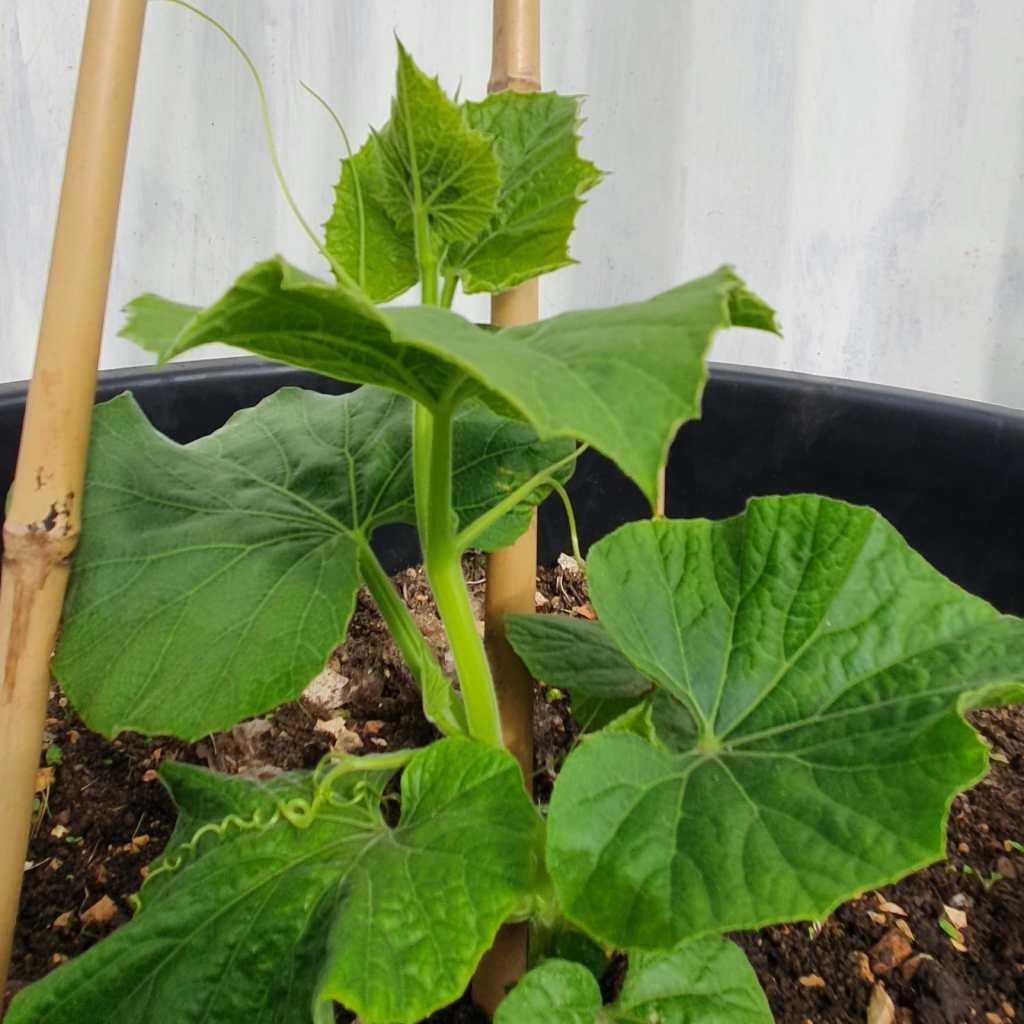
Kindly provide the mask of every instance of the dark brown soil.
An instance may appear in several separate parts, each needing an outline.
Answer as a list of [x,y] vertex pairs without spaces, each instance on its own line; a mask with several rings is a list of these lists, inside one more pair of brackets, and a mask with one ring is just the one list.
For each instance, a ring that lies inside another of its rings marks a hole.
[[[886,888],[843,905],[816,931],[807,923],[781,926],[736,936],[752,961],[779,1024],[864,1024],[874,984],[882,983],[904,1020],[922,1024],[957,1024],[976,1021],[994,1024],[1024,1018],[1024,854],[1014,843],[1024,843],[1024,706],[973,713],[970,718],[993,748],[992,772],[976,788],[955,798],[950,819],[946,860]],[[909,960],[881,976],[861,969],[864,954],[873,961],[875,945],[897,946],[892,929],[907,928],[897,932],[912,952]],[[939,922],[948,916],[946,906],[967,915],[959,950]],[[931,958],[913,961],[919,953]]]
[[[424,719],[401,658],[369,600],[361,596],[346,647],[335,654],[320,681],[328,688],[312,688],[302,700],[196,744],[126,735],[112,743],[87,731],[56,690],[51,698],[39,780],[38,807],[26,867],[22,905],[7,996],[93,944],[131,916],[128,898],[139,887],[147,865],[159,854],[173,829],[174,809],[154,773],[161,760],[175,759],[254,776],[314,765],[334,743],[367,751],[424,745],[437,735]],[[993,747],[992,772],[985,781],[953,802],[947,859],[878,893],[869,893],[845,905],[821,925],[793,924],[735,936],[751,958],[779,1024],[864,1024],[874,988],[882,985],[896,1006],[896,1024],[1003,1024],[1024,1019],[1024,852],[1018,844],[1024,843],[1024,707],[976,713],[972,720]],[[535,790],[543,801],[577,732],[566,705],[539,686],[536,716]],[[570,569],[541,570],[537,610],[590,615],[582,578]],[[446,644],[421,573],[410,569],[394,578],[429,641],[443,659]],[[438,1024],[475,1024],[486,1019],[464,1001],[430,1018]],[[885,974],[873,972],[885,948],[911,956]],[[483,574],[480,561],[466,561],[471,592],[480,592]],[[959,921],[960,949],[938,922],[951,916]],[[353,1019],[339,1010],[338,1021]]]

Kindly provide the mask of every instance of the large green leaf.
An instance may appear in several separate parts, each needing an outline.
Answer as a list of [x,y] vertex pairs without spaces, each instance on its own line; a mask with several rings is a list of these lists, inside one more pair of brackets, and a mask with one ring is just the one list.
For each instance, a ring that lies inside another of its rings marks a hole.
[[[68,596],[54,671],[89,726],[110,735],[125,729],[195,738],[296,697],[343,639],[360,581],[358,560],[374,528],[388,522],[414,522],[410,402],[372,387],[337,398],[289,388],[236,415],[217,433],[187,446],[174,444],[153,429],[129,394],[98,407],[94,420],[84,512],[85,525]],[[540,442],[528,425],[501,419],[480,405],[467,405],[455,423],[453,500],[462,525],[566,452],[565,442]],[[493,540],[505,544],[526,524],[524,506],[495,526]]]
[[600,728],[638,703],[652,690],[652,682],[628,661],[608,635],[600,622],[557,615],[508,615],[505,620],[508,639],[534,678],[569,691],[573,712],[584,731]]
[[472,327],[450,312],[426,307],[388,310],[400,333],[417,346],[453,361],[485,388],[484,399],[495,393],[504,404],[515,408],[545,436],[572,436],[588,443],[616,462],[654,504],[660,468],[664,465],[672,439],[682,423],[700,416],[700,401],[707,375],[705,360],[715,331],[734,325],[774,329],[773,312],[748,292],[731,268],[725,268],[642,302],[610,308],[565,313],[550,319],[489,334]]
[[403,775],[401,821],[389,828],[380,812],[380,776],[347,775],[306,827],[295,827],[281,814],[280,805],[301,795],[310,806],[314,792],[308,777],[287,776],[268,785],[214,776],[195,768],[170,764],[162,770],[191,826],[212,811],[208,828],[191,853],[179,842],[171,856],[183,858],[178,870],[158,872],[142,891],[142,910],[131,922],[83,955],[17,995],[7,1017],[8,1024],[70,1024],[115,1020],[125,1024],[216,1021],[220,1024],[298,1024],[311,1021],[313,1007],[333,998],[355,1011],[366,1024],[417,1021],[460,996],[502,921],[530,897],[541,823],[523,788],[519,768],[509,754],[461,738],[445,740],[417,753]]
[[730,942],[718,937],[708,937],[686,942],[667,954],[631,953],[628,971],[622,990],[612,1004],[603,1007],[600,989],[589,971],[581,965],[562,960],[550,960],[526,974],[497,1009],[495,1024],[666,1024],[772,1024],[772,1015],[751,966],[740,949]]
[[156,354],[162,363],[187,350],[213,342],[231,344],[267,358],[302,367],[337,379],[382,386],[430,406],[452,381],[454,369],[433,356],[397,340],[389,320],[363,293],[327,284],[290,265],[278,257],[259,263],[246,271],[218,301],[205,309],[172,302],[151,294],[142,295],[126,305],[127,320],[119,333]]
[[[166,359],[202,344],[218,341],[345,380],[381,385],[432,407],[460,376],[474,383],[481,398],[502,415],[515,414],[533,424],[542,437],[569,437],[584,440],[616,462],[654,502],[659,472],[679,424],[699,416],[707,352],[716,331],[733,325],[775,329],[772,311],[748,292],[729,267],[641,302],[614,308],[568,313],[534,324],[489,333],[451,312],[433,307],[377,309],[361,296],[316,280],[275,258],[250,269],[216,304],[186,320],[182,307],[148,295],[129,304],[129,319],[122,332]],[[182,329],[169,341],[167,325],[176,315]]]
[[551,799],[548,863],[563,906],[570,917],[613,946],[665,948],[687,937],[794,919],[823,919],[838,902],[866,888],[882,885],[943,856],[947,811],[953,795],[982,776],[987,752],[961,714],[968,705],[1024,698],[1024,622],[1001,614],[940,576],[875,511],[813,496],[754,499],[743,514],[725,521],[654,521],[629,524],[593,547],[587,559],[591,596],[604,627],[626,657],[661,688],[653,709],[656,745],[633,735],[602,735],[586,741],[567,760]]
[[325,247],[332,256],[374,301],[385,301],[401,294],[417,282],[419,276],[412,231],[399,230],[384,206],[385,187],[376,137],[372,137],[351,157],[342,161],[342,170],[331,215],[326,224]]
[[469,127],[461,109],[446,96],[436,79],[426,76],[399,42],[396,93],[391,109],[391,119],[377,137],[383,178],[382,201],[398,230],[412,233],[418,212],[425,215],[433,238],[446,242],[472,239],[487,225],[495,211],[500,182],[498,163],[491,139]]
[[493,138],[501,172],[501,184],[496,213],[483,231],[473,240],[452,245],[446,257],[445,270],[458,274],[466,292],[497,292],[573,262],[568,255],[568,241],[573,229],[575,216],[583,202],[580,196],[601,181],[601,171],[578,155],[579,99],[552,93],[524,93],[504,91],[463,106],[470,126]]

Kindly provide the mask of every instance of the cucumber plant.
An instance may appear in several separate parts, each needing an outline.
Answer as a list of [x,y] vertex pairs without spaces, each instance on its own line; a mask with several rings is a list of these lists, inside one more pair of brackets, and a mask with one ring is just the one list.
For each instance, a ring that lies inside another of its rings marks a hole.
[[[531,968],[497,1011],[499,1024],[619,1021],[767,1023],[772,1017],[749,963],[724,932],[828,915],[839,902],[940,858],[950,799],[985,773],[986,749],[962,715],[965,709],[1024,697],[1024,625],[944,580],[875,511],[812,495],[753,498],[741,514],[722,521],[653,519],[626,525],[592,546],[586,563],[596,622],[548,616],[509,618],[509,638],[535,675],[569,692],[587,733],[565,761],[548,808],[535,808],[502,741],[492,674],[473,619],[459,559],[467,549],[505,546],[525,528],[531,509],[570,474],[582,445],[611,458],[653,503],[670,443],[680,425],[697,417],[712,335],[733,325],[776,331],[774,313],[727,267],[643,301],[490,332],[450,311],[455,291],[495,293],[566,264],[575,213],[601,173],[578,153],[578,100],[553,94],[500,93],[478,102],[453,102],[400,45],[391,119],[345,158],[322,246],[334,280],[311,277],[277,256],[256,264],[205,309],[146,294],[130,303],[123,333],[164,360],[214,341],[362,386],[340,397],[287,388],[184,447],[156,433],[128,393],[96,408],[84,521],[53,671],[87,724],[111,737],[126,729],[193,740],[298,697],[345,634],[360,585],[368,588],[396,639],[442,738],[422,749],[367,756],[331,755],[315,769],[259,783],[171,763],[161,773],[180,811],[174,837],[142,887],[134,920],[14,998],[8,1022],[331,1022],[338,1002],[370,1024],[417,1021],[459,998],[503,922],[532,921]],[[441,669],[372,551],[373,531],[388,522],[414,524],[456,664],[457,686]],[[613,949],[628,953],[629,971],[615,1000],[604,1006],[596,979]],[[382,305],[418,284],[420,305]]]

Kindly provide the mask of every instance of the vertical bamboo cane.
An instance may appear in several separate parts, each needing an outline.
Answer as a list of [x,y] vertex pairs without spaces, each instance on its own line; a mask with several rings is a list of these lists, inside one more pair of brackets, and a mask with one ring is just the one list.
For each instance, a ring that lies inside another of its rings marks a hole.
[[[532,788],[534,682],[505,637],[504,620],[505,613],[533,613],[536,588],[536,514],[528,530],[513,545],[488,556],[485,607],[485,642],[494,673],[506,747],[518,758],[528,788]],[[504,90],[533,91],[539,89],[539,0],[493,0],[492,66],[488,92]],[[473,998],[477,1005],[492,1014],[509,988],[527,968],[527,925],[508,925],[501,929],[491,950],[484,957],[473,980]],[[538,316],[538,283],[534,280],[492,298],[492,323],[502,326],[533,322]]]
[[80,509],[91,412],[146,0],[92,0],[89,9],[33,377],[29,390],[16,475],[3,532],[4,554],[0,593],[0,891],[0,993],[6,981],[20,892],[50,676],[49,665],[73,553],[80,529]]

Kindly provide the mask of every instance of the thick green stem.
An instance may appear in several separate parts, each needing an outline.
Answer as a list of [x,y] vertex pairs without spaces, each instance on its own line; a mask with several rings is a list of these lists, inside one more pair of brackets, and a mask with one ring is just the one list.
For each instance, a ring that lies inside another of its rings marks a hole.
[[474,738],[498,747],[503,745],[498,705],[486,652],[474,618],[461,566],[460,550],[454,542],[453,515],[451,500],[452,456],[452,404],[450,400],[440,403],[434,414],[429,477],[429,501],[427,532],[424,542],[425,565],[438,608],[449,639],[464,700],[469,731]]
[[414,406],[413,441],[413,463],[414,491],[417,527],[421,545],[425,553],[428,542],[430,493],[429,489],[431,452],[433,440],[433,418],[431,412],[417,402]]
[[[487,655],[477,629],[461,568],[461,551],[454,542],[455,520],[451,500],[453,414],[457,384],[432,410],[417,404],[414,415],[413,462],[416,514],[426,570],[450,644],[464,700],[468,728],[471,736],[499,748],[503,746],[498,704]],[[415,149],[410,138],[414,200],[414,237],[421,284],[421,300],[424,305],[438,305],[438,257],[433,244],[415,161]]]
[[414,205],[414,241],[421,286],[421,301],[423,305],[438,305],[438,256],[434,248],[427,214],[422,198],[419,177],[414,166],[413,171]]

